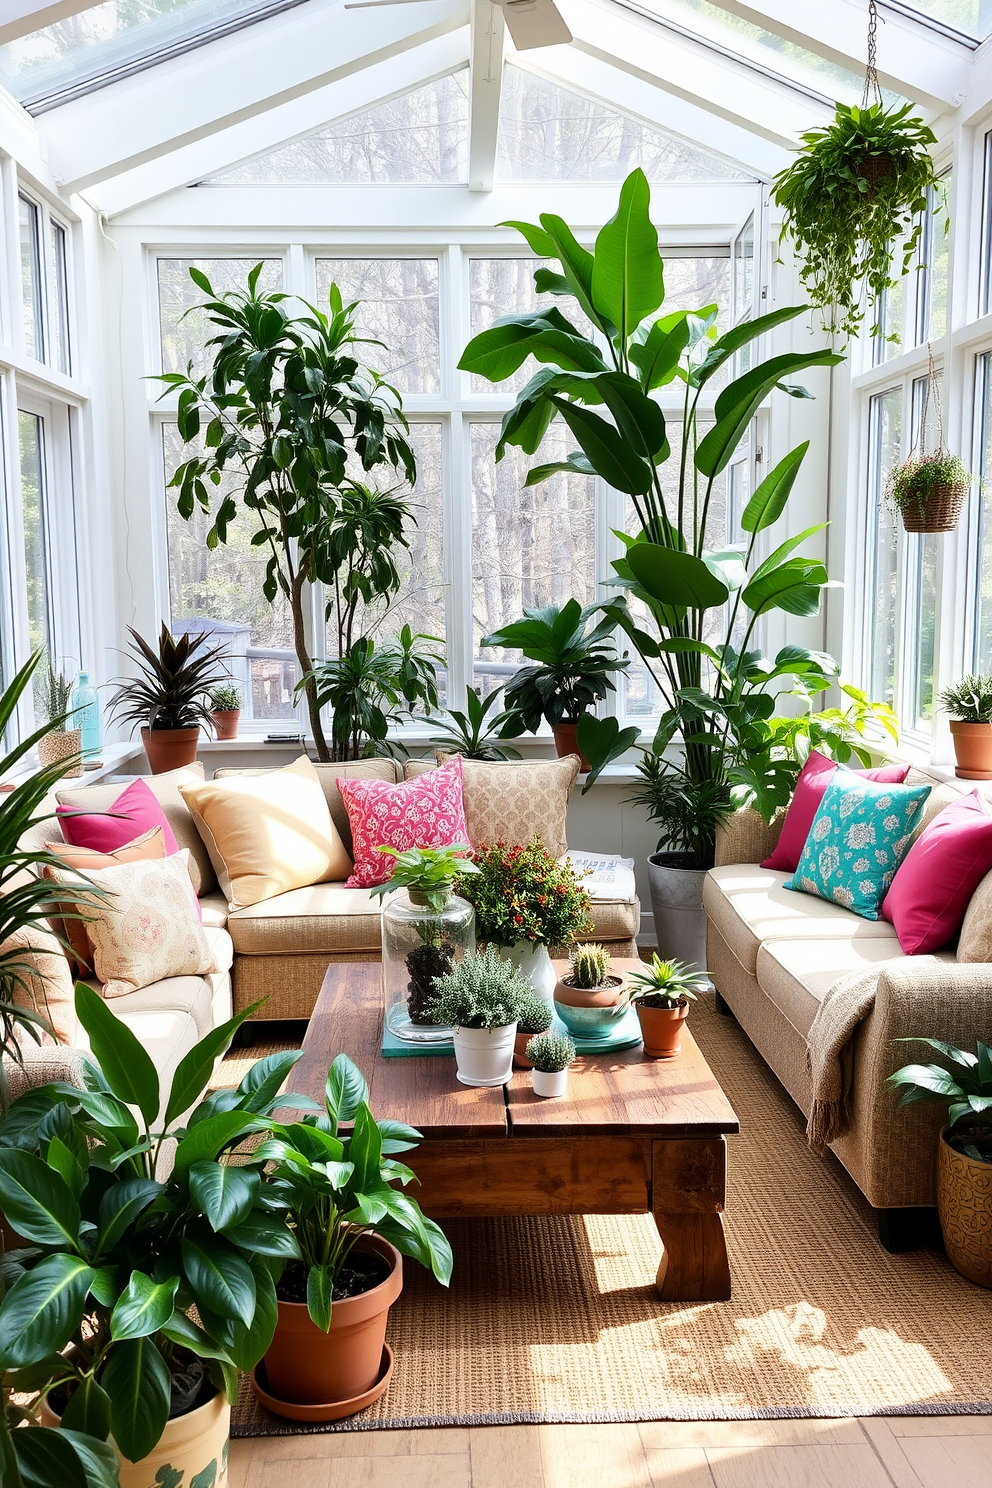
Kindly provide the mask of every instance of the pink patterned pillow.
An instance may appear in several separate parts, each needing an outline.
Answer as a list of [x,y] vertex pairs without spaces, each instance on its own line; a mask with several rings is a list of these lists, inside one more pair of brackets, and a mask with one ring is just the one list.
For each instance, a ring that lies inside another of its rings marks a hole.
[[372,887],[388,880],[392,873],[392,858],[375,850],[384,844],[402,851],[414,847],[438,847],[470,842],[464,814],[462,786],[462,761],[460,755],[443,766],[397,786],[383,781],[337,778],[336,783],[346,804],[353,841],[354,869],[345,886]]

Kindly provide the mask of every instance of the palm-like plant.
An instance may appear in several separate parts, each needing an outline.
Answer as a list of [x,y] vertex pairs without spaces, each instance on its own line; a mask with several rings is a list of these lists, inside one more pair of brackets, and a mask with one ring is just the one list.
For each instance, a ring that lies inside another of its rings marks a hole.
[[314,698],[318,709],[326,705],[331,708],[331,757],[336,761],[387,751],[388,727],[410,713],[419,702],[430,712],[438,706],[437,669],[445,663],[442,654],[428,648],[440,640],[436,637],[414,633],[407,624],[396,639],[388,638],[378,649],[372,636],[359,636],[342,655],[317,663],[298,685],[298,691],[314,686]]
[[499,688],[483,700],[476,688],[468,687],[465,712],[451,708],[445,718],[435,725],[436,732],[429,741],[433,748],[461,755],[465,759],[485,761],[506,761],[520,758],[519,751],[501,742],[509,730],[510,734],[518,732],[519,720],[517,713],[511,709],[502,709],[489,717],[493,709],[497,707],[501,694]]
[[227,681],[228,675],[223,663],[224,647],[209,647],[206,637],[186,634],[174,637],[163,622],[157,652],[132,628],[128,628],[132,638],[131,649],[138,661],[138,677],[117,679],[117,689],[110,703],[111,712],[125,721],[149,730],[190,728],[202,723],[210,727],[209,697],[213,688]]
[[602,617],[594,624],[591,618],[602,610],[598,604],[581,608],[574,598],[561,607],[525,609],[523,619],[508,624],[482,639],[482,645],[520,650],[526,658],[537,664],[520,669],[505,688],[505,702],[524,730],[536,731],[544,718],[552,727],[563,722],[573,723],[616,687],[611,676],[627,667],[627,658],[617,658],[612,640],[617,621]]
[[656,952],[643,970],[627,974],[629,1000],[634,1003],[640,1002],[649,1007],[664,1008],[676,1008],[683,999],[696,1000],[697,994],[706,988],[708,972],[675,959],[664,959]]

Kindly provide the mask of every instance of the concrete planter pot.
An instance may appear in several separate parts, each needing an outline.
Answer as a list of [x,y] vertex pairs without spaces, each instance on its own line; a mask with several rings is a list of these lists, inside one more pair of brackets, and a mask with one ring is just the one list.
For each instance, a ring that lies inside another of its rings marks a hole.
[[660,956],[703,968],[706,963],[705,935],[706,921],[702,901],[703,886],[706,870],[683,866],[687,855],[660,852],[648,857],[647,866],[656,940]]

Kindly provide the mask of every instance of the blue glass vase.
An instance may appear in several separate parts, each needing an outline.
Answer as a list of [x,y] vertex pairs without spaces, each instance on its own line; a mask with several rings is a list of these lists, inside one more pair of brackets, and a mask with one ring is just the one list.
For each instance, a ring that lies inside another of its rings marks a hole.
[[70,699],[70,707],[73,712],[72,725],[81,730],[81,745],[84,761],[94,761],[99,758],[101,746],[100,708],[97,692],[89,683],[87,671],[80,671],[72,688]]

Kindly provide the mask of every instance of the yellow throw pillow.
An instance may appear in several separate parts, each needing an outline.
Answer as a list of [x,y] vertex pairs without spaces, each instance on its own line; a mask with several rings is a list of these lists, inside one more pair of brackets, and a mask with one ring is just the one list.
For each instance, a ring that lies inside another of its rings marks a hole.
[[178,787],[208,848],[215,871],[232,910],[246,907],[291,890],[321,882],[347,879],[353,864],[333,823],[317,772],[305,755],[288,766],[259,775],[230,777],[201,784],[180,783]]
[[[140,860],[101,870],[87,870],[86,878],[108,894],[105,900],[87,909],[86,929],[96,976],[103,985],[103,995],[109,1000],[172,977],[206,975],[218,969],[200,922],[185,849],[176,854],[159,860]],[[69,869],[50,869],[56,882],[78,882],[78,876]]]

